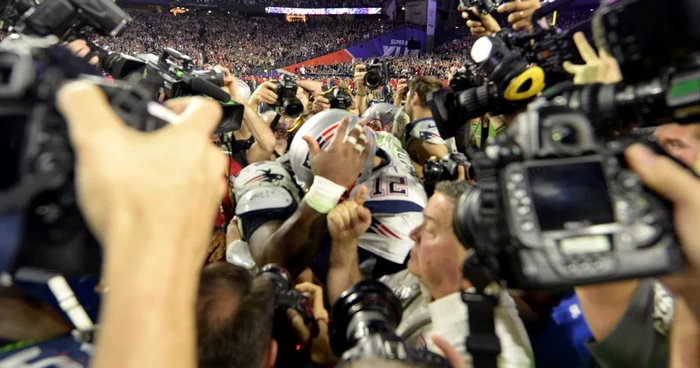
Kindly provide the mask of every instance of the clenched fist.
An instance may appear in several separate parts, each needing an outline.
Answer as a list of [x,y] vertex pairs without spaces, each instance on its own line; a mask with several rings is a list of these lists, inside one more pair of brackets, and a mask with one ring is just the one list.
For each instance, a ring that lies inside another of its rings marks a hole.
[[343,244],[355,241],[366,232],[370,225],[371,221],[371,214],[369,210],[363,206],[365,202],[368,190],[365,186],[361,186],[354,199],[343,202],[330,211],[327,217],[328,228],[334,243],[339,243]]

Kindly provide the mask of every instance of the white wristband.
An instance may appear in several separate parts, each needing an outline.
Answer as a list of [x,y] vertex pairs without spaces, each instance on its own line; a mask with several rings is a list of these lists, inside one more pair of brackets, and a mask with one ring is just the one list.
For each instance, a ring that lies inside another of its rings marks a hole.
[[316,175],[314,179],[313,183],[304,198],[305,202],[312,208],[318,212],[326,215],[329,212],[336,206],[347,189],[323,177]]

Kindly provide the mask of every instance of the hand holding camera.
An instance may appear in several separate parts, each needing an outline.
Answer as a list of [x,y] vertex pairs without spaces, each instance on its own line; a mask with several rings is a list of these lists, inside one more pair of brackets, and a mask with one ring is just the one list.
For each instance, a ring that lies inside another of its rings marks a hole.
[[332,367],[337,364],[338,359],[333,353],[331,347],[328,324],[329,322],[329,315],[324,306],[323,295],[323,290],[320,286],[307,282],[295,285],[295,290],[301,293],[308,298],[314,314],[315,324],[305,324],[301,315],[295,309],[288,309],[287,312],[289,320],[297,334],[300,344],[311,347],[311,361],[315,366],[326,367]]
[[365,64],[359,64],[355,66],[354,75],[354,80],[355,86],[358,96],[363,97],[367,95],[367,89],[364,80],[366,74],[367,68]]
[[461,13],[462,18],[467,20],[466,24],[472,34],[477,37],[490,36],[501,30],[501,27],[491,14],[480,14],[475,8],[463,9],[460,4],[458,9]]
[[268,105],[273,105],[277,102],[278,98],[277,91],[277,85],[273,82],[269,81],[261,84],[253,93],[249,101],[252,105],[256,106],[264,103]]
[[[109,244],[109,239],[104,238],[114,231],[115,217],[129,213],[145,213],[161,220],[166,217],[171,225],[180,224],[192,230],[192,234],[198,234],[197,230],[211,229],[211,214],[215,212],[225,187],[221,178],[224,174],[225,160],[219,149],[211,145],[209,137],[221,117],[221,110],[216,103],[200,98],[192,98],[171,100],[167,105],[177,116],[172,124],[154,133],[139,133],[128,128],[110,108],[104,95],[98,88],[85,82],[76,82],[63,87],[57,96],[58,106],[68,122],[70,135],[77,157],[76,184],[80,206],[91,228],[97,237]],[[189,245],[202,244],[201,249],[190,249],[199,255],[195,259],[203,259],[206,246],[193,238]],[[109,167],[103,166],[103,162],[112,162]],[[183,198],[174,203],[171,198]]]
[[521,30],[523,29],[528,30],[532,29],[533,15],[537,9],[541,8],[540,0],[523,0],[521,1],[510,1],[505,3],[498,7],[497,11],[500,13],[510,13],[508,17],[508,21],[512,26],[514,30]]
[[394,105],[398,107],[400,107],[403,100],[406,96],[408,92],[408,84],[407,79],[403,78],[398,80],[395,97],[394,100]]
[[328,110],[331,108],[330,101],[326,96],[322,95],[317,95],[314,99],[312,106],[312,112],[316,114],[317,113]]
[[608,55],[604,49],[600,49],[598,54],[591,46],[583,33],[577,32],[573,37],[574,41],[581,56],[586,63],[585,65],[575,65],[569,61],[565,61],[563,67],[566,71],[574,76],[574,84],[578,85],[600,83],[604,84],[621,82],[622,78],[622,74],[616,60],[612,57]]

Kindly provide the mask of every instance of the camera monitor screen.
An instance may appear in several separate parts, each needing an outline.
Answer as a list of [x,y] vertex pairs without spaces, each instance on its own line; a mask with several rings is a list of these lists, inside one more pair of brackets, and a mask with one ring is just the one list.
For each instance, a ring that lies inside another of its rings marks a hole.
[[534,208],[542,231],[562,230],[568,228],[577,228],[600,224],[614,223],[614,216],[606,180],[600,163],[596,161],[573,164],[529,167],[528,174],[532,192]]

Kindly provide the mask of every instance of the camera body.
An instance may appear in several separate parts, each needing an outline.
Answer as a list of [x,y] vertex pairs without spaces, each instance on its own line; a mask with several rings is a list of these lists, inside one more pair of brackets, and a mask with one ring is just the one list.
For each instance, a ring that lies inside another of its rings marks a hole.
[[645,187],[627,165],[623,155],[624,150],[633,140],[612,139],[599,140],[590,121],[582,114],[543,99],[532,103],[517,119],[505,135],[500,135],[482,152],[476,153],[473,160],[481,191],[463,197],[455,215],[456,232],[462,242],[474,247],[477,253],[496,262],[496,273],[511,287],[536,290],[567,287],[625,279],[648,277],[680,271],[684,265],[684,259],[673,229],[669,204]]
[[331,342],[335,355],[341,356],[341,361],[350,361],[360,359],[364,357],[373,357],[417,363],[421,363],[436,367],[449,367],[448,363],[441,357],[426,350],[418,350],[408,347],[404,341],[396,334],[395,330],[401,320],[401,305],[395,294],[383,283],[373,280],[364,280],[354,285],[343,293],[333,307],[333,319],[337,329],[337,339]]
[[74,24],[80,22],[90,26],[97,32],[114,37],[120,35],[125,28],[126,24],[132,20],[116,3],[110,0],[71,0],[34,1],[12,0],[4,9],[2,22],[5,29],[5,21],[16,32],[24,34],[38,36],[61,35],[68,31]]
[[214,85],[221,87],[225,85],[225,76],[223,72],[216,68],[200,71],[191,71],[192,75],[202,79]]
[[326,92],[323,96],[329,100],[331,109],[337,109],[348,110],[352,106],[353,102],[352,96],[343,88],[336,87]]
[[457,180],[459,171],[458,170],[459,166],[463,166],[466,173],[471,165],[465,155],[461,153],[452,153],[437,161],[427,160],[423,166],[423,183],[429,195],[433,192],[436,184],[441,181],[450,181]]
[[389,71],[388,64],[377,59],[373,59],[367,66],[367,71],[364,78],[364,84],[370,89],[377,89],[384,85],[388,83]]
[[274,319],[272,336],[278,343],[278,358],[276,363],[276,367],[310,367],[310,352],[307,347],[301,349],[297,337],[297,333],[291,325],[288,319],[287,310],[292,308],[303,318],[305,326],[315,322],[314,316],[311,306],[307,297],[295,290],[292,286],[292,279],[288,272],[283,268],[273,264],[269,264],[262,267],[259,274],[270,282],[274,290],[275,298]]
[[480,14],[485,15],[493,13],[503,2],[502,0],[460,0],[460,7],[466,11],[471,8],[476,8]]
[[3,172],[7,173],[0,182],[0,220],[12,219],[13,227],[7,230],[0,247],[9,252],[2,260],[1,270],[10,272],[25,267],[56,271],[68,275],[100,274],[102,249],[90,232],[77,205],[74,184],[74,156],[65,121],[55,107],[55,95],[63,83],[77,79],[88,79],[103,90],[117,115],[136,130],[154,130],[168,123],[149,114],[155,93],[142,85],[134,85],[119,81],[108,81],[95,75],[97,71],[84,60],[75,56],[59,44],[56,37],[39,38],[14,34],[8,37],[0,46],[0,67],[8,73],[0,85],[0,114],[4,122],[0,136],[2,140]]
[[301,115],[304,111],[304,107],[300,100],[297,98],[296,94],[299,87],[295,80],[289,75],[284,74],[280,76],[279,81],[273,81],[277,86],[276,93],[279,97],[274,106],[282,109],[282,112],[289,117],[295,118]]

